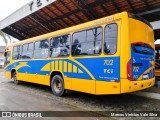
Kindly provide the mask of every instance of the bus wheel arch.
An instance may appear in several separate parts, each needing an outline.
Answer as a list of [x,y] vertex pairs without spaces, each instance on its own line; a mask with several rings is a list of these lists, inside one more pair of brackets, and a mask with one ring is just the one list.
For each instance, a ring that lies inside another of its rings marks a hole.
[[51,89],[54,95],[59,96],[59,97],[64,95],[65,94],[64,83],[64,78],[61,72],[57,71],[55,71],[51,73],[50,79],[50,83]]
[[16,71],[17,70],[13,69],[11,71],[11,78],[12,80],[13,76]]
[[14,83],[17,84],[20,82],[17,80],[17,73],[15,69],[12,69],[11,74],[11,79],[13,79]]

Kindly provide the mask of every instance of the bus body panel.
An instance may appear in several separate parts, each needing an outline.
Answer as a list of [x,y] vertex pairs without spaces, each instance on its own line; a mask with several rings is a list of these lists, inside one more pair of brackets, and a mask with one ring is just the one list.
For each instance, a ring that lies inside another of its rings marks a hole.
[[[129,36],[130,46],[130,53],[131,57],[130,58],[126,64],[130,64],[129,68],[128,68],[131,74],[131,79],[122,79],[121,82],[121,93],[131,92],[147,88],[153,86],[155,82],[154,71],[154,37],[152,29],[149,26],[142,22],[138,20],[131,18],[129,18],[128,21],[129,33],[128,31]],[[138,51],[140,52],[137,52]]]
[[[131,51],[132,57],[132,74],[133,78],[131,79],[136,80],[144,80],[149,79],[154,77],[154,50],[151,48],[143,46],[145,45],[135,43],[133,44],[132,45],[132,53]],[[141,52],[145,49],[146,50],[147,48],[147,53],[152,54],[150,55],[146,55],[142,53],[138,53]]]
[[[120,71],[119,73],[120,67],[120,58],[119,56],[115,56],[113,57],[106,57],[98,58],[100,57],[92,58],[78,58],[74,59],[76,60],[82,65],[80,66],[85,66],[85,67],[89,73],[90,77],[90,79],[86,80],[87,79],[83,80],[83,82],[78,79],[72,79],[72,89],[75,90],[82,90],[82,92],[85,91],[93,91],[92,93],[93,95],[93,93],[98,95],[99,94],[116,94],[120,93]],[[111,90],[114,89],[116,90]]]
[[[132,64],[135,64],[135,66],[133,66],[132,71],[133,76],[133,80],[140,80],[145,79],[145,76],[151,78],[155,77],[154,76],[153,73],[154,75],[154,36],[151,28],[144,23],[143,23],[140,21],[129,18],[129,23],[131,28],[130,30],[130,34],[132,34],[130,38],[131,40],[131,44],[134,45],[130,47],[132,47],[131,55],[132,53]],[[147,76],[147,69],[151,68],[151,67],[153,68],[149,71]],[[141,75],[144,74],[143,76]],[[134,26],[133,24],[134,22]]]
[[[100,57],[92,58],[93,57],[87,58],[66,59],[46,60],[28,60],[18,61],[12,64],[5,69],[6,71],[10,71],[14,68],[17,72],[17,79],[24,81],[50,86],[50,72],[53,71],[59,71],[63,74],[65,86],[66,90],[67,89],[84,92],[94,94],[105,94],[103,93],[112,94],[116,94],[120,93],[120,75],[119,71],[120,67],[120,61],[119,56],[115,56],[113,57],[104,57],[98,58]],[[100,87],[101,84],[104,87]],[[116,90],[111,90],[114,88]]]
[[7,78],[11,79],[11,71],[7,71],[9,72],[5,71],[4,76]]
[[141,81],[130,81],[127,79],[121,79],[121,93],[125,93],[137,91],[145,89],[151,87],[155,84],[155,78],[150,78],[152,79]]

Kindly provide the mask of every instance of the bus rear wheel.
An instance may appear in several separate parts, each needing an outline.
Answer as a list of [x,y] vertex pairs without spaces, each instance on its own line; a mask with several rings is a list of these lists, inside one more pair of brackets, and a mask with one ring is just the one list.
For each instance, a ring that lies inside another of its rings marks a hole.
[[59,75],[55,75],[52,79],[51,84],[51,88],[54,95],[59,96],[59,97],[64,95],[65,94],[64,83],[63,78]]
[[19,81],[17,80],[17,76],[16,72],[14,72],[12,78],[15,84],[19,84]]

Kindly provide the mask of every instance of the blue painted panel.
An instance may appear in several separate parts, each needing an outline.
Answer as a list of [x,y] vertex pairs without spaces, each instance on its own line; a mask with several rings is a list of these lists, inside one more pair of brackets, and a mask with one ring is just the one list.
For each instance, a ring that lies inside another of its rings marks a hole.
[[154,50],[150,48],[151,49],[146,48],[143,46],[138,45],[137,47],[135,44],[133,49],[133,45],[131,50],[132,58],[132,72],[133,80],[137,80],[141,75],[146,76],[147,76],[146,78],[142,78],[143,80],[153,78],[154,76],[154,69],[151,70],[146,74],[143,73],[148,69],[153,66],[151,63],[153,60],[154,62]]
[[14,63],[10,65],[5,68],[6,69],[4,70],[9,72],[10,71],[18,65],[20,64],[17,62]]
[[[78,78],[92,80],[92,76],[91,75],[97,80],[110,81],[116,80],[120,81],[120,58],[118,57],[107,57],[105,58],[88,58],[76,59],[78,63],[75,63],[74,61],[66,59],[61,60],[62,62],[63,63],[64,61],[72,64],[72,68],[74,66],[76,66],[77,70],[77,72],[75,72],[74,73],[73,68],[71,72],[64,72],[64,70],[62,70],[63,74],[66,76],[73,78]],[[12,68],[14,68],[20,64],[20,62],[26,62],[27,64],[18,69],[18,72],[23,73],[36,74],[36,73],[39,74],[43,75],[48,74],[52,71],[41,71],[42,68],[49,63],[57,61],[58,60],[24,60],[15,63],[7,67],[6,70],[11,71]],[[56,66],[51,66],[51,68],[54,68]],[[78,72],[79,69],[82,72]],[[62,66],[64,68],[63,64]],[[85,69],[82,68],[84,67]],[[87,68],[87,72],[86,70]]]
[[[67,63],[71,63],[72,64],[72,68],[73,68],[73,66],[76,66],[77,67],[77,70],[80,69],[83,73],[78,73],[78,72],[77,73],[74,73],[73,71],[72,72],[63,72],[65,76],[68,76],[72,78],[81,78],[81,79],[88,79],[88,80],[92,80],[91,76],[81,66],[70,60],[68,60],[66,59],[66,60],[62,60],[63,62],[66,61]],[[67,67],[68,68],[68,67]],[[72,70],[73,70],[73,69]]]
[[108,57],[104,58],[89,58],[75,59],[79,62],[85,66],[91,73],[95,78],[96,80],[111,81],[117,80],[120,81],[120,57]]

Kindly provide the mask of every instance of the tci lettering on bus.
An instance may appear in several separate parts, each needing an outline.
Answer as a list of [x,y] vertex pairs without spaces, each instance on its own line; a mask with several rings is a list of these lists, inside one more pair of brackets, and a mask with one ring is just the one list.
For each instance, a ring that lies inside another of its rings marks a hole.
[[113,69],[104,69],[104,73],[112,74],[113,73]]

